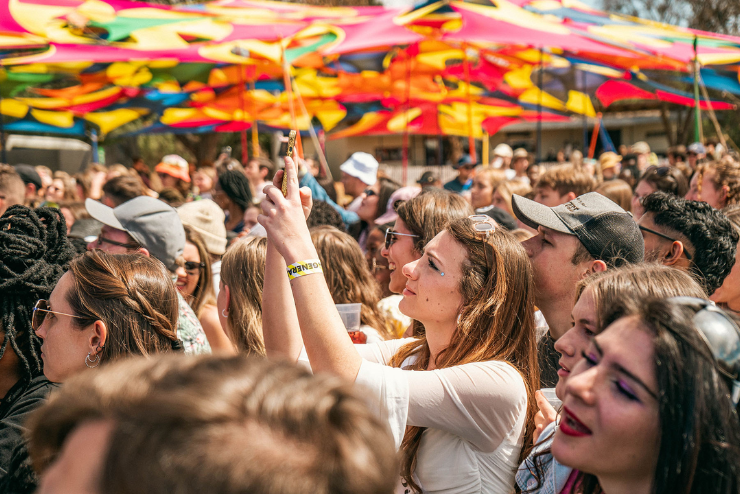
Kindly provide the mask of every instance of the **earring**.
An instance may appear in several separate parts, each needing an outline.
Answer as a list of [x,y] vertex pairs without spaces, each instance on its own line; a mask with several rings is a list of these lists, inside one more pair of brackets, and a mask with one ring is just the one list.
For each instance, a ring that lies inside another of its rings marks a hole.
[[445,274],[444,272],[440,272],[440,274],[442,277],[446,275]]
[[226,309],[224,309],[221,311],[221,315],[225,318],[229,317],[228,316],[228,312],[227,314]]
[[91,352],[89,352],[85,359],[85,365],[89,368],[95,368],[99,365],[101,358],[99,353],[94,356],[94,358],[91,358]]

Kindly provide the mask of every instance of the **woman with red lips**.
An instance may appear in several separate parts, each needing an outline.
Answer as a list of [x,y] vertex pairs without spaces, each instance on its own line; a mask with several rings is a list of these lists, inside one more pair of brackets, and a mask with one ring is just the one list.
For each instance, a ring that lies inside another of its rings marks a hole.
[[581,471],[574,483],[581,494],[606,493],[662,494],[737,493],[740,485],[740,425],[736,409],[740,386],[740,329],[737,321],[707,300],[685,297],[662,300],[616,300],[602,318],[607,328],[593,339],[572,371],[566,383],[562,417],[552,445],[552,454],[558,462]]
[[[599,273],[583,280],[577,286],[576,302],[572,311],[572,327],[555,344],[555,348],[561,355],[558,373],[559,379],[555,389],[556,395],[562,400],[565,395],[565,389],[569,374],[582,358],[582,354],[588,347],[593,337],[601,332],[600,315],[611,301],[623,298],[638,300],[654,297],[665,298],[678,296],[705,297],[703,290],[691,276],[680,270],[656,264],[644,264],[614,269]],[[536,446],[532,453],[522,464],[517,474],[517,481],[523,492],[532,493],[542,492],[565,493],[569,491],[568,481],[574,481],[576,474],[572,474],[572,469],[563,466],[553,459],[550,450],[556,426],[557,413],[539,390],[535,395],[540,410],[535,417],[535,436]]]
[[[423,324],[426,332],[418,338],[386,341],[369,345],[353,345],[335,308],[323,275],[318,277],[317,254],[304,220],[310,209],[310,195],[299,189],[293,160],[285,159],[289,193],[284,198],[278,186],[268,187],[260,220],[269,235],[263,302],[272,309],[263,320],[267,354],[280,354],[297,360],[302,340],[313,371],[334,373],[361,385],[380,416],[387,421],[401,450],[401,477],[397,492],[476,493],[509,493],[514,491],[514,472],[524,446],[530,440],[535,409],[533,393],[538,380],[534,326],[534,290],[531,265],[521,244],[486,217],[478,215],[453,221],[424,246],[423,256],[403,266],[404,286],[400,310]],[[286,265],[292,266],[290,282],[285,275]],[[282,172],[277,172],[275,184],[282,182]]]

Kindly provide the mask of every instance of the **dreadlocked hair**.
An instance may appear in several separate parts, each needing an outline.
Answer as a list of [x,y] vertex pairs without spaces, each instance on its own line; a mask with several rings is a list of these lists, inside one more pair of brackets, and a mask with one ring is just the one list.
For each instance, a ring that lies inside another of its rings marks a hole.
[[3,296],[0,306],[0,330],[3,334],[0,358],[4,356],[9,344],[20,359],[24,374],[32,379],[43,372],[40,350],[41,342],[31,329],[32,309],[38,299],[48,299],[54,287],[66,270],[74,255],[74,251],[66,236],[66,221],[58,209],[45,207],[34,210],[24,206],[16,205],[10,207],[0,218],[0,292]]

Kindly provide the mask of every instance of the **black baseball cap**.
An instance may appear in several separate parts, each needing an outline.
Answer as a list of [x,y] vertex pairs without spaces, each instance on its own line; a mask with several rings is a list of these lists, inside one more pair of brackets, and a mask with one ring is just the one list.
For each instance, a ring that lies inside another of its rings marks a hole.
[[483,214],[487,215],[496,221],[500,225],[510,231],[515,230],[517,227],[516,219],[507,212],[502,209],[492,205],[485,207],[476,209],[476,214]]
[[16,172],[21,178],[26,185],[30,184],[34,184],[37,190],[42,189],[42,180],[40,176],[33,166],[26,164],[18,164],[13,166]]
[[540,225],[565,234],[575,235],[593,257],[603,261],[610,266],[640,263],[644,258],[644,241],[637,224],[631,214],[606,197],[596,192],[592,192],[582,195],[567,203],[551,208],[517,195],[512,195],[512,208],[517,218],[529,227],[537,229]]
[[416,183],[422,185],[430,185],[435,183],[437,179],[434,173],[430,171],[425,171],[427,172],[424,172]]

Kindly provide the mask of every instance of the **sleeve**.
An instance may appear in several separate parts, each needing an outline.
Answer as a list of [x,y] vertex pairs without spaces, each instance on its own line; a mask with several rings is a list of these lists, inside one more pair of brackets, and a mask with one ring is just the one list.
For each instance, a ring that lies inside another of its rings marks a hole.
[[488,362],[474,363],[431,371],[409,371],[364,361],[355,382],[365,386],[380,408],[380,415],[388,419],[398,445],[398,434],[402,438],[406,425],[434,428],[459,436],[484,452],[494,451],[519,423],[522,413],[526,413],[527,397],[523,379],[511,366],[503,362]]
[[347,225],[361,221],[359,217],[355,212],[345,210],[333,201],[311,173],[306,173],[300,180],[299,185],[302,187],[307,187],[311,190],[313,199],[323,201],[332,206],[340,215],[346,225]]
[[4,418],[0,422],[0,477],[6,474],[11,459],[11,455],[16,448],[24,442],[23,434],[25,430],[24,424],[30,414],[44,402],[49,392],[53,386],[50,384],[41,388],[37,391],[21,397],[12,407]]

